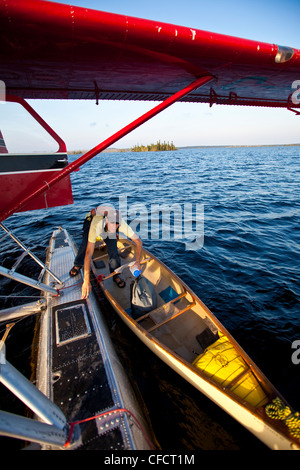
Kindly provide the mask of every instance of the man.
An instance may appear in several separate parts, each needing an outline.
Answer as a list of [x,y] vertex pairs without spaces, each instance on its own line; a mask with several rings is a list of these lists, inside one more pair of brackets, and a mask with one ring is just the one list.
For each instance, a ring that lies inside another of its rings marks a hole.
[[[121,265],[117,247],[117,233],[121,232],[126,236],[134,241],[137,245],[136,260],[135,266],[140,270],[140,260],[142,249],[142,242],[132,229],[125,222],[121,217],[120,212],[115,210],[111,207],[107,206],[98,206],[96,210],[91,210],[89,230],[87,234],[88,226],[84,227],[84,232],[83,241],[79,251],[80,257],[85,252],[84,263],[84,281],[82,287],[82,298],[87,298],[91,290],[90,275],[91,260],[93,255],[95,243],[98,237],[102,238],[108,248],[109,262],[109,268],[111,273]],[[125,287],[125,282],[118,274],[113,277],[114,282],[121,288]],[[74,261],[74,266],[70,272],[70,275],[76,275],[80,269],[78,265],[78,255]]]

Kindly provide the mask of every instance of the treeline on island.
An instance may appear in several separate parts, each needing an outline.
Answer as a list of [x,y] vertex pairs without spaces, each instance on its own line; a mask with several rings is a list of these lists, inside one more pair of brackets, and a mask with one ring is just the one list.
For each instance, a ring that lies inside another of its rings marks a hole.
[[158,141],[156,144],[150,144],[145,146],[143,145],[137,145],[131,148],[132,153],[133,152],[137,152],[156,151],[164,151],[177,150],[177,149],[173,143],[165,142]]

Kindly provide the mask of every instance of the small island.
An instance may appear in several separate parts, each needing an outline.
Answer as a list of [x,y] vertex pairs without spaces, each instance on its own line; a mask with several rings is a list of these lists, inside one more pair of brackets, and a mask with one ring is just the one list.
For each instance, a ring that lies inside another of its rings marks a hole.
[[173,143],[172,141],[171,143],[167,142],[166,144],[165,140],[162,144],[159,140],[156,144],[150,144],[145,146],[143,145],[137,145],[131,148],[132,153],[133,152],[138,152],[157,151],[172,151],[177,150],[177,149]]

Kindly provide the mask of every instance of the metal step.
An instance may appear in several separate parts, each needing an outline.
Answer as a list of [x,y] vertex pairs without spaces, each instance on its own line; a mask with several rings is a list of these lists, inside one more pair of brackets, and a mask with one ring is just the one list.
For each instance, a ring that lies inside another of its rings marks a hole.
[[[0,226],[5,232],[5,236],[2,239],[9,235],[19,247],[20,246],[23,252],[13,265],[11,269],[4,268],[3,266],[0,266],[0,275],[7,277],[16,281],[30,286],[39,290],[45,291],[51,293],[49,294],[57,295],[57,289],[54,288],[40,282],[45,272],[49,272],[48,273],[58,285],[62,286],[63,284],[59,278],[52,272],[49,269],[37,256],[33,254],[31,250],[26,247],[16,236],[1,223]],[[38,280],[34,280],[24,275],[17,273],[16,270],[22,261],[28,254],[38,265],[42,267],[42,270],[39,276]]]

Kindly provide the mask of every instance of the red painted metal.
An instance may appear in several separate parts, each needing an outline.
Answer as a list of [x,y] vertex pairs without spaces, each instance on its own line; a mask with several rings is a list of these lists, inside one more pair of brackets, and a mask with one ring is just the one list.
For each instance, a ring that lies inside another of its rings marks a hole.
[[[53,175],[57,174],[59,171],[48,171],[46,172],[40,171],[38,172],[28,172],[8,174],[0,174],[0,186],[1,190],[0,205],[0,214],[6,211],[9,207],[13,207],[18,202],[34,188],[38,187],[42,181],[46,181]],[[18,212],[24,211],[45,209],[53,207],[63,206],[73,204],[72,188],[70,178],[68,176],[56,184],[39,195],[29,200],[27,204],[20,207]]]
[[[41,180],[45,182],[53,175],[55,175],[59,172],[55,169],[42,172],[43,164],[39,167],[39,159],[42,160],[43,156],[36,156],[37,164],[36,171],[22,170],[15,168],[15,171],[4,172],[0,174],[0,185],[1,189],[0,208],[0,214],[9,208],[14,206],[22,200],[32,189],[40,185]],[[72,204],[73,200],[70,177],[67,177],[62,180],[53,188],[47,187],[45,191],[36,197],[30,199],[27,204],[20,206],[19,211],[24,211],[33,210]],[[65,142],[60,137],[42,118],[23,98],[16,96],[6,95],[6,101],[20,104],[46,131],[58,144],[57,154],[66,154],[67,150]],[[26,154],[22,158],[26,159]]]
[[[92,99],[96,101],[105,99],[163,101],[162,103],[84,155],[59,173],[23,193],[23,197],[15,204],[11,203],[0,216],[0,221],[25,207],[35,198],[41,195],[91,158],[177,100],[193,102],[205,102],[211,105],[220,104],[277,107],[283,107],[293,110],[297,115],[300,108],[300,103],[290,104],[292,85],[300,77],[300,50],[208,32],[180,26],[108,13],[46,1],[34,0],[0,0],[0,47],[1,80],[5,82],[7,93],[25,98],[54,99]],[[63,149],[63,142],[58,145]]]
[[208,75],[198,79],[183,89],[168,98],[163,102],[159,104],[151,110],[144,114],[104,141],[80,157],[58,173],[45,181],[41,181],[39,185],[35,188],[29,188],[28,192],[16,203],[18,204],[8,206],[0,215],[0,220],[1,222],[14,213],[20,211],[23,207],[28,205],[31,200],[38,197],[71,173],[76,170],[85,163],[98,154],[132,131],[170,106],[179,100],[187,94],[211,81],[215,77]]
[[67,151],[66,145],[65,143],[59,135],[52,129],[34,109],[22,98],[17,96],[6,95],[6,101],[10,102],[14,102],[20,104],[48,133],[58,144],[59,147],[57,151],[59,154],[59,152],[66,153]]
[[[1,79],[5,82],[8,93],[28,98],[87,99],[155,100],[161,101],[193,81],[197,77],[209,74],[217,78],[215,82],[183,97],[181,100],[210,103],[210,87],[214,88],[215,104],[248,105],[279,107],[286,107],[292,84],[300,75],[300,49],[295,49],[286,54],[276,45],[203,31],[191,28],[65,5],[37,0],[1,0],[0,5],[0,49]],[[300,104],[294,107],[299,109]]]

